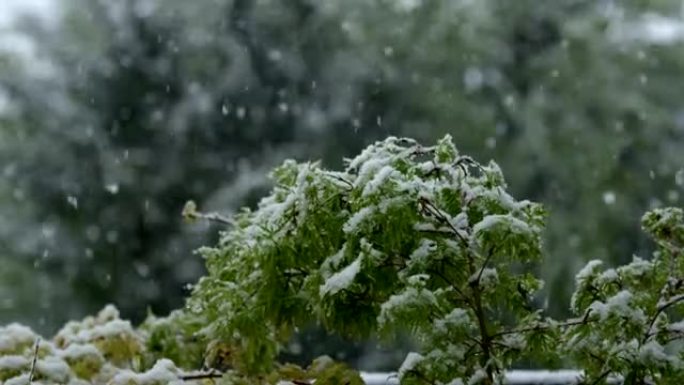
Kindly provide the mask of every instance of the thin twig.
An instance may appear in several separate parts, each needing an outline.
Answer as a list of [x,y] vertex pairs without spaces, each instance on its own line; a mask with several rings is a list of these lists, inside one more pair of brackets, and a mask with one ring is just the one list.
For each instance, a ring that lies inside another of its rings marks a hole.
[[451,287],[459,296],[458,300],[459,300],[467,304],[470,304],[469,299],[457,285],[446,277],[446,276],[437,270],[435,269],[429,269],[428,272],[436,275],[440,278],[446,283],[451,286]]
[[610,375],[611,371],[612,370],[608,369],[601,374],[595,380],[591,385],[596,385],[600,383],[606,378]]
[[670,307],[680,302],[684,301],[684,294],[680,294],[670,298],[665,302],[659,304],[655,313],[650,320],[649,325],[642,339],[642,343],[646,342],[649,337],[653,335],[652,333],[652,329],[660,314],[666,310]]
[[31,384],[33,380],[35,374],[36,364],[37,362],[40,343],[40,338],[39,336],[36,340],[35,345],[34,354],[29,374],[28,383],[29,384]]
[[214,222],[226,225],[232,225],[233,223],[231,220],[217,213],[207,213],[201,215],[201,218],[207,220],[211,222]]
[[563,323],[559,323],[554,325],[550,324],[540,324],[530,327],[516,329],[512,329],[499,332],[492,335],[492,338],[500,337],[506,335],[548,330],[552,328],[568,328],[566,327],[581,325],[589,323],[594,321],[588,319],[589,311],[583,318],[579,319],[571,320]]
[[296,385],[311,385],[311,383],[309,382],[298,380],[291,380],[289,381]]
[[193,201],[188,201],[183,208],[182,212],[182,216],[187,219],[192,221],[196,220],[201,219],[226,225],[231,225],[234,223],[230,219],[220,215],[220,214],[214,212],[212,213],[203,213],[197,210],[197,204]]
[[[477,277],[474,284],[478,285],[480,284],[483,273],[494,254],[496,249],[496,247],[492,246],[489,250],[488,254],[485,259],[480,269]],[[507,233],[506,238],[508,235]]]
[[196,373],[184,375],[179,376],[179,379],[183,381],[190,381],[195,380],[210,379],[221,378],[223,375],[223,373],[216,371],[208,371],[210,372]]
[[354,184],[351,182],[338,175],[327,173],[329,174],[324,174],[345,184],[349,187],[349,190],[353,190],[354,188]]
[[444,224],[446,224],[451,230],[454,235],[459,239],[462,244],[463,248],[468,248],[468,242],[454,225],[439,208],[436,207],[432,202],[425,198],[419,198],[419,203],[425,210],[429,214],[433,215]]

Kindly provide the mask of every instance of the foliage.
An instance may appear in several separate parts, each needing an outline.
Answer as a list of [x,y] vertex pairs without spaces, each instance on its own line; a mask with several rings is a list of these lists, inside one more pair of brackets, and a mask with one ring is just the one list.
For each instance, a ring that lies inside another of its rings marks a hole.
[[316,359],[306,368],[276,361],[286,341],[302,326],[317,322],[330,331],[361,339],[377,334],[390,339],[406,331],[417,340],[419,351],[409,353],[397,373],[401,384],[502,384],[505,370],[524,360],[547,363],[568,358],[583,370],[582,384],[606,384],[614,378],[626,384],[678,384],[684,381],[683,325],[684,277],[684,210],[676,208],[658,209],[645,213],[641,224],[659,247],[650,261],[635,257],[632,263],[605,271],[600,260],[591,261],[577,275],[577,288],[570,305],[576,317],[562,323],[546,317],[531,301],[543,283],[531,273],[542,258],[541,235],[545,213],[539,204],[516,200],[507,193],[503,174],[494,161],[484,165],[458,152],[448,135],[432,146],[423,146],[412,139],[391,137],[368,147],[355,158],[347,160],[344,171],[325,170],[319,164],[287,161],[270,174],[276,185],[254,210],[246,209],[231,218],[198,212],[195,203],[188,203],[182,213],[190,219],[217,220],[231,225],[216,247],[202,249],[209,273],[195,285],[185,308],[162,318],[151,315],[136,329],[110,305],[94,317],[68,322],[50,341],[44,341],[28,328],[15,323],[0,329],[0,382],[10,385],[35,381],[46,384],[99,384],[118,385],[195,384],[243,385],[252,384],[364,384],[357,370],[324,356]]
[[299,327],[313,321],[321,322],[326,328],[349,336],[366,337],[378,330],[387,335],[408,329],[420,341],[422,354],[409,356],[399,377],[409,383],[448,381],[459,376],[465,381],[482,376],[486,384],[501,376],[501,370],[552,341],[539,333],[526,333],[542,322],[540,313],[532,309],[529,302],[542,283],[524,270],[541,257],[540,238],[544,213],[540,206],[528,201],[517,202],[509,195],[499,167],[493,162],[483,166],[466,156],[460,155],[448,135],[434,146],[425,147],[412,140],[391,138],[368,147],[358,157],[348,160],[344,172],[324,170],[316,163],[287,162],[273,172],[276,187],[253,211],[246,209],[234,218],[234,227],[223,234],[218,247],[203,249],[209,273],[196,284],[188,309],[207,318],[207,335],[239,346],[238,363],[251,372],[267,370],[282,343]]
[[681,258],[684,242],[684,213],[680,208],[655,209],[643,216],[642,222],[643,228],[656,242],[658,249],[653,259],[648,261],[635,257],[632,263],[613,269],[601,269],[602,262],[597,260],[590,262],[577,276],[577,289],[572,300],[572,310],[587,321],[571,327],[566,332],[566,347],[578,364],[586,370],[586,381],[593,384],[604,383],[610,374],[623,378],[625,385],[654,383],[661,384],[681,384],[684,379],[684,365],[681,341],[684,336],[682,313],[682,305],[684,298],[684,265]]
[[[148,358],[144,335],[134,329],[129,322],[120,319],[117,310],[109,305],[95,317],[88,317],[79,322],[71,321],[64,326],[51,341],[43,340],[28,328],[14,323],[0,329],[0,379],[6,384],[28,383],[29,377],[42,383],[82,384],[87,383],[126,383],[118,380],[128,377],[132,378],[133,371],[144,371],[143,363]],[[169,361],[158,361],[156,370],[173,371],[177,369]]]
[[194,330],[192,321],[178,311],[164,319],[150,318],[138,329],[132,327],[130,323],[119,318],[119,312],[112,306],[107,306],[94,317],[88,317],[79,322],[70,321],[49,341],[43,340],[29,328],[16,324],[0,327],[0,383],[7,385],[16,385],[29,383],[83,385],[147,385],[188,384],[197,385],[210,384],[225,385],[274,384],[280,381],[296,381],[300,384],[309,384],[313,379],[319,384],[336,384],[363,385],[359,375],[344,364],[336,363],[325,357],[314,360],[310,367],[304,369],[294,365],[280,366],[258,378],[245,376],[232,370],[221,373],[214,371],[197,371],[198,361],[205,355],[204,344],[183,339]]
[[577,318],[559,322],[543,317],[543,311],[532,304],[533,294],[542,284],[528,271],[541,258],[540,241],[544,213],[539,205],[526,201],[516,202],[506,191],[505,182],[497,164],[480,165],[467,156],[460,155],[448,136],[429,148],[409,139],[389,138],[365,149],[358,157],[348,160],[344,172],[323,170],[318,164],[287,162],[272,173],[276,186],[255,211],[245,210],[234,218],[233,228],[223,234],[218,247],[204,249],[209,274],[199,281],[190,300],[190,312],[207,318],[206,335],[240,347],[239,365],[248,372],[268,370],[279,347],[298,326],[317,320],[330,330],[363,338],[375,332],[391,337],[397,331],[409,331],[419,342],[420,351],[409,354],[398,372],[402,384],[492,384],[501,382],[503,370],[526,358],[538,363],[569,358],[585,371],[584,383],[593,384],[606,383],[610,377],[624,378],[626,384],[681,383],[684,374],[681,347],[675,343],[684,335],[677,315],[683,297],[681,250],[684,245],[684,212],[680,209],[657,209],[644,215],[643,228],[655,239],[659,250],[649,262],[636,257],[631,264],[600,272],[601,261],[591,261],[577,276],[578,287],[570,305]]

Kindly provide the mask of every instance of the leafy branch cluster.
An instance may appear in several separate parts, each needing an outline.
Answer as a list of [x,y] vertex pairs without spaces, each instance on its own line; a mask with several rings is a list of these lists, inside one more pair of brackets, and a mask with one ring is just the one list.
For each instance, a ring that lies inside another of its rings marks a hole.
[[409,329],[424,349],[410,356],[398,374],[404,383],[446,383],[450,381],[474,382],[479,378],[490,383],[502,377],[502,370],[520,359],[551,349],[553,331],[531,303],[542,282],[528,273],[530,265],[540,260],[544,210],[536,203],[514,200],[507,192],[501,169],[493,162],[483,166],[459,153],[448,136],[427,148],[410,139],[390,138],[367,148],[358,157],[348,160],[344,172],[326,171],[317,164],[287,162],[272,173],[276,185],[271,195],[263,199],[255,211],[245,210],[234,218],[233,227],[223,235],[219,246],[202,250],[207,262],[208,274],[196,284],[188,309],[207,318],[205,333],[237,347],[240,365],[248,371],[264,370],[274,360],[279,345],[288,340],[297,328],[315,322],[344,335],[364,337],[377,332],[387,336]]
[[88,385],[165,385],[172,384],[214,385],[272,383],[285,379],[296,385],[307,385],[311,383],[362,385],[362,381],[358,373],[345,365],[334,362],[326,357],[317,358],[307,369],[292,365],[277,365],[269,372],[251,378],[233,370],[221,371],[208,367],[231,358],[221,345],[204,340],[197,331],[202,325],[199,318],[189,317],[185,313],[176,311],[167,317],[158,318],[151,315],[136,329],[127,321],[120,319],[118,311],[111,305],[106,307],[94,317],[88,317],[79,322],[69,321],[51,340],[44,340],[27,327],[17,324],[0,327],[0,384],[6,385],[47,384]]
[[245,210],[237,216],[217,247],[201,250],[207,261],[208,275],[199,281],[189,302],[190,312],[206,318],[205,334],[239,348],[238,362],[246,372],[265,370],[273,363],[279,348],[299,327],[315,322],[344,335],[363,337],[376,333],[389,337],[398,332],[410,331],[420,345],[419,351],[408,355],[398,374],[402,384],[501,384],[504,370],[521,361],[552,364],[564,362],[584,370],[582,383],[599,384],[622,378],[627,384],[682,383],[681,349],[676,344],[684,334],[676,313],[684,299],[684,279],[680,255],[684,241],[684,222],[680,209],[659,209],[644,215],[643,227],[655,239],[660,250],[648,261],[637,258],[629,265],[600,272],[600,262],[592,261],[577,275],[577,287],[571,306],[577,318],[561,321],[549,319],[535,304],[535,293],[543,284],[531,273],[540,259],[544,212],[537,203],[517,201],[508,194],[500,168],[493,162],[483,165],[459,153],[448,136],[429,148],[409,139],[390,138],[367,148],[356,158],[347,160],[343,172],[324,170],[316,163],[287,162],[272,173],[276,188],[254,211]]
[[585,369],[586,382],[594,384],[603,383],[606,378],[612,375],[620,377],[625,385],[648,384],[684,384],[684,365],[681,340],[684,336],[684,321],[682,315],[684,300],[684,262],[681,257],[684,245],[684,213],[679,208],[655,209],[643,216],[642,227],[657,242],[658,250],[650,261],[635,257],[630,264],[613,269],[602,269],[602,261],[591,261],[577,276],[577,289],[572,298],[571,310],[591,321],[569,327],[564,336],[565,346],[579,366]]
[[0,329],[0,383],[7,385],[23,385],[29,383],[78,385],[83,384],[164,384],[174,381],[180,381],[182,372],[171,360],[158,358],[149,347],[147,343],[153,341],[143,329],[152,327],[152,322],[138,330],[134,329],[128,321],[121,320],[117,310],[109,305],[94,317],[88,317],[81,322],[71,321],[65,325],[52,340],[43,340],[28,328],[14,323]]

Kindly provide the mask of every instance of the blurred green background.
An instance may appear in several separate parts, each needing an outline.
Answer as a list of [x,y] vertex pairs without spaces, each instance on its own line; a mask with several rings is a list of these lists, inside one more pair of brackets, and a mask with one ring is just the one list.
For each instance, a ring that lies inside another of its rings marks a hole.
[[[648,208],[680,204],[684,175],[684,25],[681,0],[584,1],[476,0],[205,0],[56,0],[48,18],[29,14],[15,19],[0,30],[0,324],[18,320],[49,334],[68,319],[81,317],[113,302],[131,319],[141,321],[148,308],[161,315],[182,305],[187,286],[203,274],[203,262],[192,250],[215,241],[219,228],[183,223],[180,212],[185,201],[195,199],[203,210],[229,214],[243,205],[254,205],[268,189],[267,171],[286,158],[321,159],[330,167],[341,167],[341,159],[388,135],[412,136],[428,143],[450,132],[461,151],[481,161],[496,160],[503,168],[514,197],[544,202],[550,213],[545,240],[546,258],[539,271],[548,284],[538,302],[556,317],[566,316],[575,272],[589,259],[601,258],[613,265],[630,261],[634,253],[647,257],[651,246],[639,229],[639,217]],[[291,352],[310,356],[333,351],[367,369],[391,367],[404,357],[392,351],[377,351],[372,343],[349,344],[314,329],[293,345]]]

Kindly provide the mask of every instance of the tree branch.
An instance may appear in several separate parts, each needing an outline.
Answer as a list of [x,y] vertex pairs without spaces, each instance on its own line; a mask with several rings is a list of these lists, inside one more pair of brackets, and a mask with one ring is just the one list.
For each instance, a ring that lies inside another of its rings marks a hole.
[[548,330],[555,327],[562,328],[568,328],[566,327],[581,325],[589,323],[594,322],[594,321],[588,319],[589,312],[587,312],[583,318],[579,319],[572,320],[562,323],[556,325],[544,324],[539,324],[534,326],[523,328],[515,329],[511,329],[496,333],[490,337],[494,338],[500,337],[506,335],[523,333]]
[[654,335],[652,332],[652,328],[660,314],[662,313],[670,307],[680,302],[684,301],[684,294],[681,294],[671,297],[665,302],[659,301],[657,309],[655,313],[651,319],[650,319],[648,328],[646,330],[641,342],[644,343],[650,337]]
[[183,375],[179,376],[179,379],[183,381],[188,381],[208,379],[212,379],[221,378],[223,375],[223,373],[216,371],[208,371],[210,372],[195,373]]

